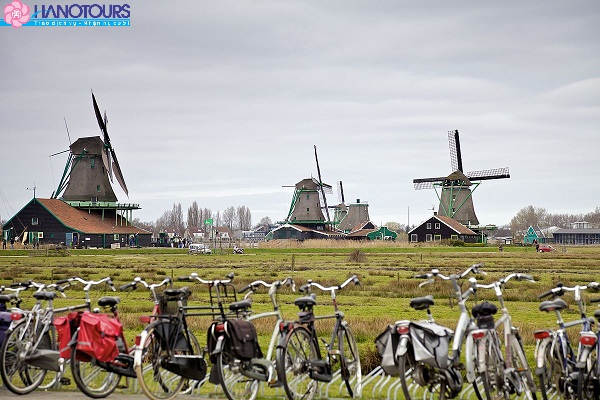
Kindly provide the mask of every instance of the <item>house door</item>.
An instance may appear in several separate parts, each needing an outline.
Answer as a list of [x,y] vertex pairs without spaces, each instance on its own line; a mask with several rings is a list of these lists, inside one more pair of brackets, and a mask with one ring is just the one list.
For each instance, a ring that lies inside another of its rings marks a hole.
[[69,232],[67,232],[66,235],[65,245],[68,247],[73,243],[73,233]]

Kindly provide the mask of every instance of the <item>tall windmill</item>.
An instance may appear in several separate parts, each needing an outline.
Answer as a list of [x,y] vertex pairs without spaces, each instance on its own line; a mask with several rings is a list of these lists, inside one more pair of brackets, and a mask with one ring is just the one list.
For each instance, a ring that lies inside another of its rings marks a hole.
[[92,99],[94,112],[103,136],[86,137],[80,138],[70,145],[68,159],[60,183],[51,197],[56,199],[60,196],[66,201],[93,202],[116,202],[117,198],[112,188],[113,175],[127,196],[128,192],[115,152],[110,141],[107,129],[108,119],[105,111],[102,118],[95,96],[92,92]]
[[413,182],[415,189],[435,189],[437,195],[439,200],[438,214],[450,217],[459,222],[465,225],[480,225],[475,212],[472,197],[472,193],[481,183],[481,181],[497,179],[510,178],[508,167],[467,172],[463,172],[462,158],[458,130],[448,132],[452,173],[446,177],[426,178],[414,179]]
[[301,225],[316,229],[324,229],[325,225],[330,225],[330,218],[326,195],[332,193],[332,186],[327,184],[322,181],[316,146],[314,146],[315,158],[317,168],[318,180],[313,177],[304,179],[294,185],[295,190],[292,199],[291,205],[285,221],[288,223]]

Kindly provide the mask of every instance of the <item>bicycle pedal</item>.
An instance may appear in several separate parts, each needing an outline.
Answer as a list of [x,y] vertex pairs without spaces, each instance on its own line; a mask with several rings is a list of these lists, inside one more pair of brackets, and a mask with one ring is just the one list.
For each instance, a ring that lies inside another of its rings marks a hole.
[[274,381],[269,381],[268,384],[269,387],[274,388],[283,387],[283,383],[277,380],[272,380]]
[[67,386],[71,384],[71,379],[66,377],[61,377],[59,380],[60,384],[64,386]]

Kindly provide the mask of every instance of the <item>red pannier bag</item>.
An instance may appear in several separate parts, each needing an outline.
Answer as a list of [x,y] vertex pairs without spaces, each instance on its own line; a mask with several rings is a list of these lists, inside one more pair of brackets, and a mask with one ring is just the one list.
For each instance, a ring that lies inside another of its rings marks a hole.
[[117,345],[117,338],[122,334],[122,326],[120,322],[114,318],[110,318],[107,314],[84,313],[81,319],[79,333],[77,341],[77,350],[85,353],[102,362],[108,362],[112,361],[118,356],[119,352]]
[[81,316],[81,312],[74,311],[65,316],[55,317],[53,323],[55,325],[58,338],[58,344],[61,358],[70,359],[71,353],[69,343],[79,324]]

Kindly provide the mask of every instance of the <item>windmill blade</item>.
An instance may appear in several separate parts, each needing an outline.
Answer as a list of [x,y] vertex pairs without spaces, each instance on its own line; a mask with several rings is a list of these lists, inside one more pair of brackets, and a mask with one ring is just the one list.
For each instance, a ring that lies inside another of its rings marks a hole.
[[109,143],[108,138],[106,126],[101,114],[95,97],[92,91],[92,97],[94,110],[97,121],[102,132],[104,136],[104,139],[105,143]]
[[423,178],[415,179],[414,178],[413,183],[415,190],[430,189],[434,188],[435,184],[441,184],[447,178],[445,177],[436,177],[434,178]]
[[345,201],[343,189],[342,181],[339,181],[338,186],[338,191],[340,199],[340,203],[345,203]]
[[460,148],[459,133],[457,129],[453,131],[448,131],[448,136],[450,152],[451,163],[452,171],[463,171],[461,151]]
[[465,175],[471,180],[479,181],[480,180],[486,180],[497,179],[510,178],[509,169],[508,167],[499,168],[467,172]]
[[[323,184],[321,177],[320,167],[319,165],[317,153],[317,149],[316,145],[314,145],[314,149],[316,162],[319,181],[319,186],[321,190],[322,197],[324,206],[326,212],[327,220],[328,224],[330,221],[329,211],[328,209],[327,202],[324,189]],[[332,187],[328,185],[330,190],[331,188]]]
[[119,165],[114,149],[111,148],[110,150],[113,161],[112,163],[114,167],[114,174],[116,179],[127,196],[128,196],[128,190]]

